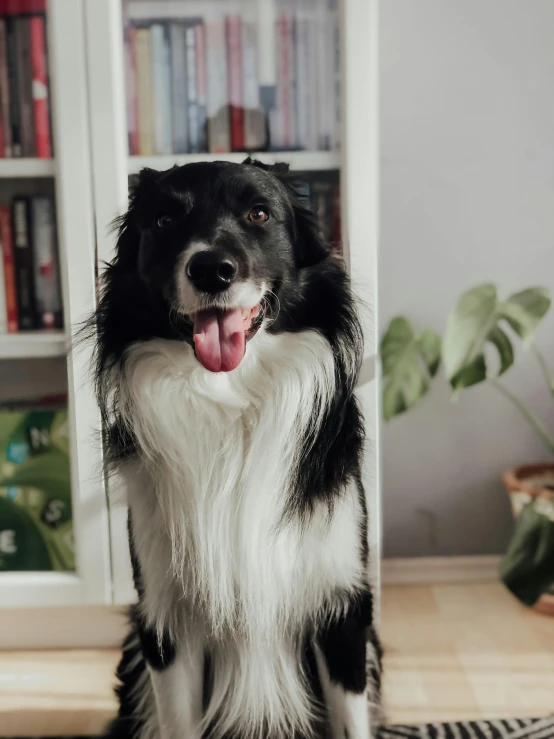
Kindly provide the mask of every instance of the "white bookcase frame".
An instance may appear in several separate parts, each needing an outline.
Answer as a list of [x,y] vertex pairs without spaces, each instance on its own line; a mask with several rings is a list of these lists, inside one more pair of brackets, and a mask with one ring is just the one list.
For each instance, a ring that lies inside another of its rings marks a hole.
[[[77,327],[95,307],[96,246],[92,196],[86,66],[84,51],[84,8],[79,0],[49,0],[48,7],[49,61],[51,84],[53,132],[55,147],[55,159],[44,163],[33,160],[3,160],[0,166],[0,175],[12,176],[15,170],[22,176],[26,166],[30,177],[36,177],[39,172],[51,172],[55,178],[58,235],[64,304],[65,326]],[[112,602],[112,590],[108,515],[102,475],[102,460],[99,446],[92,437],[92,429],[99,428],[100,421],[88,372],[91,360],[90,347],[69,352],[67,363],[68,377],[72,492],[76,558],[76,573],[0,573],[0,607],[7,609],[53,606],[105,605]],[[0,357],[24,357],[51,356],[65,353],[66,339],[57,335],[30,335],[0,337]],[[0,611],[1,623],[17,630],[18,610]]]
[[[110,222],[127,207],[128,175],[146,166],[162,169],[191,161],[214,159],[211,155],[178,155],[166,157],[129,157],[127,145],[122,15],[122,0],[48,0],[50,65],[56,158],[53,162],[39,163],[35,160],[0,161],[0,177],[55,177],[66,318],[66,325],[75,326],[89,314],[96,302],[95,279],[100,264],[112,258],[115,238],[109,231]],[[88,375],[91,359],[90,348],[69,355],[68,368],[72,438],[72,476],[78,569],[75,574],[40,573],[0,574],[0,610],[0,623],[16,630],[17,636],[0,638],[0,647],[22,645],[28,638],[33,646],[111,645],[121,631],[120,607],[134,600],[128,556],[124,506],[108,505],[101,473],[102,454],[95,430],[101,425]],[[374,564],[374,582],[379,583],[380,540],[379,419],[377,355],[377,259],[378,225],[377,70],[378,0],[341,0],[343,121],[340,152],[264,152],[256,156],[267,162],[288,161],[293,169],[312,171],[340,168],[342,222],[347,262],[356,288],[369,308],[365,323],[366,341],[364,364],[358,392],[366,420],[368,442],[364,475],[371,521],[369,534]],[[0,359],[4,356],[49,356],[63,352],[65,337],[23,346],[15,338],[0,344]],[[43,642],[32,635],[34,622],[48,625]],[[72,606],[74,627],[67,627],[68,618],[60,619],[60,607]],[[241,162],[243,155],[234,153],[217,157]],[[63,632],[52,626],[53,617],[64,623]],[[273,0],[259,0],[269,14]],[[95,619],[83,617],[95,603]],[[17,633],[18,615],[25,628]]]

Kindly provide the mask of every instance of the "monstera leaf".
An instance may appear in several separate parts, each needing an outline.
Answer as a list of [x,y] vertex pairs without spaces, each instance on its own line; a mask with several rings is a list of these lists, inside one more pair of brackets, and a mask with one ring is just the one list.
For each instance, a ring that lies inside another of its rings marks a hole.
[[382,401],[384,419],[388,420],[415,405],[427,392],[429,378],[435,376],[440,363],[441,340],[437,334],[429,329],[424,331],[417,338],[409,321],[403,317],[396,317],[390,323],[382,339],[380,350],[382,365],[382,373],[385,380]]
[[495,285],[485,284],[472,289],[461,296],[449,318],[443,344],[443,358],[447,375],[454,390],[459,390],[487,379],[487,365],[484,352],[487,342],[495,347],[500,359],[499,375],[503,374],[514,362],[514,353],[511,341],[504,328],[507,323],[525,342],[529,342],[540,322],[549,309],[551,302],[546,290],[542,288],[530,288],[513,295],[504,302],[499,301]]

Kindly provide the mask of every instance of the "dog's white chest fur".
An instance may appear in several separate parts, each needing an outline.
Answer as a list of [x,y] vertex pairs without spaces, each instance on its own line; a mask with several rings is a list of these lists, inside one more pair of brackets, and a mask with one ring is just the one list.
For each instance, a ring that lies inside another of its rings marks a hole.
[[188,619],[203,623],[203,634],[214,654],[215,683],[207,717],[216,718],[225,704],[226,716],[221,731],[246,717],[273,715],[285,733],[288,720],[306,724],[309,710],[305,701],[291,634],[299,634],[339,588],[344,593],[364,583],[359,547],[361,511],[355,486],[345,489],[331,516],[322,504],[304,524],[298,517],[283,518],[307,429],[317,428],[335,382],[333,359],[329,344],[316,332],[271,336],[260,330],[237,371],[214,375],[201,368],[188,345],[158,339],[131,348],[120,383],[121,406],[126,423],[133,429],[141,450],[141,462],[126,463],[121,470],[127,479],[137,553],[142,570],[145,592],[143,608],[150,624],[169,629],[177,640]]

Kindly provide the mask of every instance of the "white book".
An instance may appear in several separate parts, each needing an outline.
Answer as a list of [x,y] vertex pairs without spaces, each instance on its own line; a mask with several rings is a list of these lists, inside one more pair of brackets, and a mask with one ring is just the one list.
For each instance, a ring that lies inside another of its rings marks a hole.
[[167,27],[159,23],[151,25],[151,52],[154,116],[154,132],[155,152],[159,155],[172,154],[171,85],[171,66],[169,42]]

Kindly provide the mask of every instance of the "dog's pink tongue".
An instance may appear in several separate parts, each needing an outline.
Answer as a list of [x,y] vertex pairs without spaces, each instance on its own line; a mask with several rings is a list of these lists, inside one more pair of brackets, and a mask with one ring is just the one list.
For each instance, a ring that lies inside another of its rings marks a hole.
[[233,370],[240,364],[245,352],[245,325],[240,308],[225,311],[213,309],[199,312],[195,317],[193,336],[197,358],[206,369],[212,372],[228,372]]

